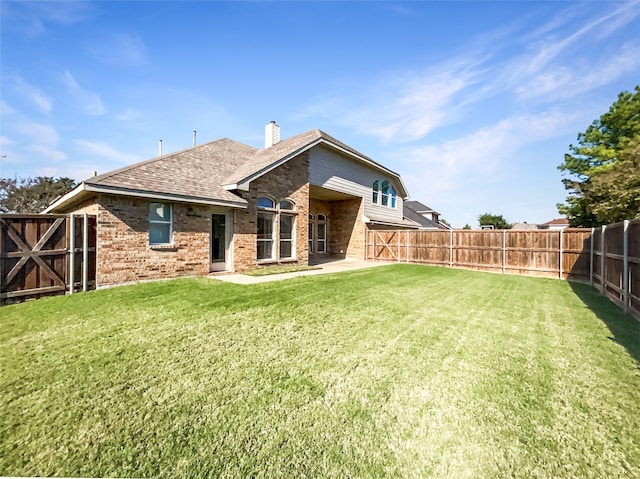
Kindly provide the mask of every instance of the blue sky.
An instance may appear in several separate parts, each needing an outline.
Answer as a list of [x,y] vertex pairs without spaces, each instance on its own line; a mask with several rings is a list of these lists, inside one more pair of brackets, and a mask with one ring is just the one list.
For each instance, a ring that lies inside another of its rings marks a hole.
[[411,197],[437,209],[453,226],[476,225],[480,213],[502,214],[510,221],[544,222],[559,216],[555,205],[566,198],[558,166],[578,134],[609,108],[621,91],[631,91],[640,81],[640,2],[162,2],[1,2],[1,70],[0,177],[67,176],[79,180],[157,155],[159,138],[165,153],[190,147],[194,129],[199,143],[225,137],[262,148],[265,124],[276,119],[284,138],[318,127],[402,175]]

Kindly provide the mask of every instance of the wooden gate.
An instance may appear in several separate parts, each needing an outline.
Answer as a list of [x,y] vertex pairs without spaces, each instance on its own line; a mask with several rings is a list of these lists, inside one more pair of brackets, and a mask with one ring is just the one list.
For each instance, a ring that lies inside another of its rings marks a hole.
[[[63,294],[67,291],[71,293],[80,289],[85,290],[95,286],[96,216],[80,215],[35,215],[0,214],[0,304],[23,301],[27,299],[50,295]],[[74,278],[81,279],[77,283]]]

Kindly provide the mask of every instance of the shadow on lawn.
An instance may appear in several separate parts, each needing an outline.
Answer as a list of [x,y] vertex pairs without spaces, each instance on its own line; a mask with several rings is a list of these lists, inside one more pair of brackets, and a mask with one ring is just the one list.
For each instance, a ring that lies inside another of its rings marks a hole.
[[624,347],[640,366],[640,322],[629,314],[625,314],[622,309],[615,304],[606,297],[602,295],[593,287],[586,284],[574,282],[568,282],[575,293],[583,302],[586,306],[594,312],[597,316],[608,328],[612,334],[611,339]]

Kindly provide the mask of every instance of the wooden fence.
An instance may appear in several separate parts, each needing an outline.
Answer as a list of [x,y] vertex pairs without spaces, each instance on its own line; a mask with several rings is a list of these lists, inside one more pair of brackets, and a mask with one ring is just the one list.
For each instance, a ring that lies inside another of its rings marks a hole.
[[0,304],[23,301],[28,299],[51,295],[70,293],[95,287],[96,237],[96,216],[82,215],[34,215],[0,214]]
[[612,300],[638,318],[640,318],[640,220],[632,220],[605,226],[593,229],[593,248],[590,253],[591,257],[591,283]]
[[531,275],[589,282],[625,309],[640,318],[640,219],[594,229],[536,230],[491,230],[487,231],[469,230],[370,230],[366,231],[365,259],[375,261],[393,261],[444,266],[497,272],[505,274]]

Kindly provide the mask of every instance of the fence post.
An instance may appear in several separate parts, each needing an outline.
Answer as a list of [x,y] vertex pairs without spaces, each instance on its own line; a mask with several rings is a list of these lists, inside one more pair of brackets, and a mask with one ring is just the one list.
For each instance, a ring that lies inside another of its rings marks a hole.
[[625,220],[623,230],[623,297],[624,311],[627,312],[629,311],[630,302],[629,285],[629,243],[628,232],[629,220]]
[[594,240],[595,228],[593,227],[591,228],[590,245],[590,254],[589,271],[590,285],[593,286],[593,276],[594,248]]
[[407,231],[405,232],[406,238],[406,242],[405,240],[406,248],[406,262],[408,263],[410,262],[409,251],[409,239],[411,235],[410,235],[409,231]]
[[84,213],[83,230],[83,274],[82,272],[83,280],[83,291],[88,291],[88,271],[89,263],[88,265],[89,244],[88,246],[89,241],[88,214]]
[[452,268],[453,266],[453,229],[450,229],[450,234],[449,257],[449,267]]
[[75,214],[70,214],[68,218],[70,222],[69,235],[70,235],[69,242],[70,253],[69,258],[70,258],[69,271],[69,294],[73,294],[75,289]]
[[398,248],[397,255],[397,261],[398,263],[401,262],[401,241],[400,236],[402,232],[403,231],[398,231],[397,248]]
[[502,274],[505,274],[506,266],[506,230],[502,230]]
[[376,257],[376,238],[375,231],[372,231],[373,240],[372,245],[373,243],[373,248],[372,259],[375,263]]
[[368,261],[369,259],[369,247],[368,243],[369,239],[369,231],[368,227],[365,227],[365,261]]
[[601,281],[600,288],[601,294],[605,294],[606,286],[605,288],[606,278],[606,273],[605,269],[606,265],[606,246],[605,237],[606,225],[601,226],[601,267],[600,271],[601,277]]
[[562,279],[563,271],[563,230],[560,230],[559,233],[559,279]]

